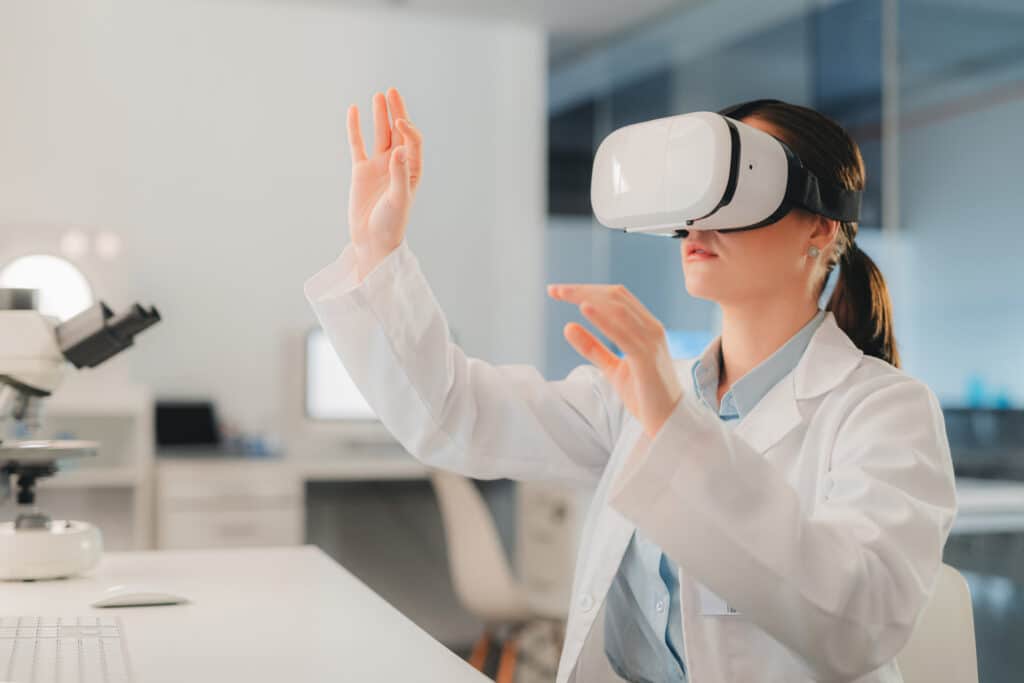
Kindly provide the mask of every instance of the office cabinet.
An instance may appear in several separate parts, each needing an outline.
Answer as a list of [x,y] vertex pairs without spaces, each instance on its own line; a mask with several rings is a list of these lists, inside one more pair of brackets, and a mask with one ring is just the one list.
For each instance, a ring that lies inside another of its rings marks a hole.
[[158,460],[157,515],[157,533],[159,548],[166,549],[278,546],[302,544],[304,536],[304,508],[303,483],[294,470],[283,462],[236,459],[173,458]]

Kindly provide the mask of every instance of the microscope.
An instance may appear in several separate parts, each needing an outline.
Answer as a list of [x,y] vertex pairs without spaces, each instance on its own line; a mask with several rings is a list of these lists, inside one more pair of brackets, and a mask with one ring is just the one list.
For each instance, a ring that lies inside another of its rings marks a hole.
[[77,369],[95,367],[132,345],[135,335],[161,320],[157,310],[136,304],[117,316],[102,301],[63,323],[39,313],[37,290],[0,288],[0,505],[14,496],[18,512],[14,522],[0,522],[0,580],[39,580],[72,576],[92,568],[100,558],[102,543],[100,531],[88,522],[52,519],[35,506],[35,482],[58,473],[58,461],[95,456],[98,445],[89,441],[32,439],[41,424],[42,402],[58,388],[69,363]]

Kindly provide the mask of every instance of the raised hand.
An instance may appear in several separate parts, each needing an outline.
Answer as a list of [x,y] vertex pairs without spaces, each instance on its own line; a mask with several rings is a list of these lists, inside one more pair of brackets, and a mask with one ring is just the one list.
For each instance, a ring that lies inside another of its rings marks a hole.
[[577,352],[601,370],[620,397],[628,411],[640,422],[648,436],[653,438],[674,409],[683,393],[669,352],[664,327],[623,285],[553,284],[548,287],[549,297],[578,305],[581,313],[624,352],[624,358],[617,357],[587,329],[577,323],[568,323],[564,329],[564,336]]
[[385,95],[377,92],[373,98],[374,143],[372,156],[367,156],[360,127],[358,106],[350,105],[347,116],[348,136],[352,158],[352,178],[350,188],[348,214],[350,235],[355,252],[359,279],[363,279],[378,263],[399,245],[404,237],[413,198],[422,176],[422,135],[409,121],[404,101],[396,89],[390,88]]

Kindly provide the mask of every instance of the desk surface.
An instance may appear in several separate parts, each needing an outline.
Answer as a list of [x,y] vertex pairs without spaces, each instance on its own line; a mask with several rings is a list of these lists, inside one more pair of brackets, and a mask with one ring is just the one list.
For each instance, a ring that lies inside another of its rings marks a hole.
[[[90,575],[61,581],[0,584],[0,611],[3,615],[72,616],[100,614],[120,617],[135,680],[144,683],[244,681],[248,683],[290,683],[294,681],[444,681],[477,683],[487,680],[314,546],[290,548],[109,553]],[[98,610],[87,605],[109,586],[119,584],[143,584],[190,597],[192,604]]]

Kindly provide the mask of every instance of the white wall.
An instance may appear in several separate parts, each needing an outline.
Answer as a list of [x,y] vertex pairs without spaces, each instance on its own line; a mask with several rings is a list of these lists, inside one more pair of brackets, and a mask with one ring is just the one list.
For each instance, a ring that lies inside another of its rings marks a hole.
[[280,430],[286,405],[298,397],[282,395],[282,378],[297,365],[290,341],[315,322],[301,293],[304,279],[336,256],[347,239],[346,210],[349,164],[343,112],[350,101],[360,104],[368,143],[371,94],[393,84],[403,91],[413,120],[425,134],[425,175],[412,216],[410,239],[461,342],[470,353],[497,361],[542,363],[546,47],[543,32],[536,27],[427,16],[399,10],[353,9],[340,5],[227,0],[9,0],[0,4],[0,250],[10,253],[25,244],[54,244],[63,226],[115,230],[123,236],[126,254],[114,265],[86,264],[101,296],[119,304],[136,299],[157,304],[166,321],[141,337],[131,356],[131,370],[160,396],[212,396],[227,417],[250,429]]

